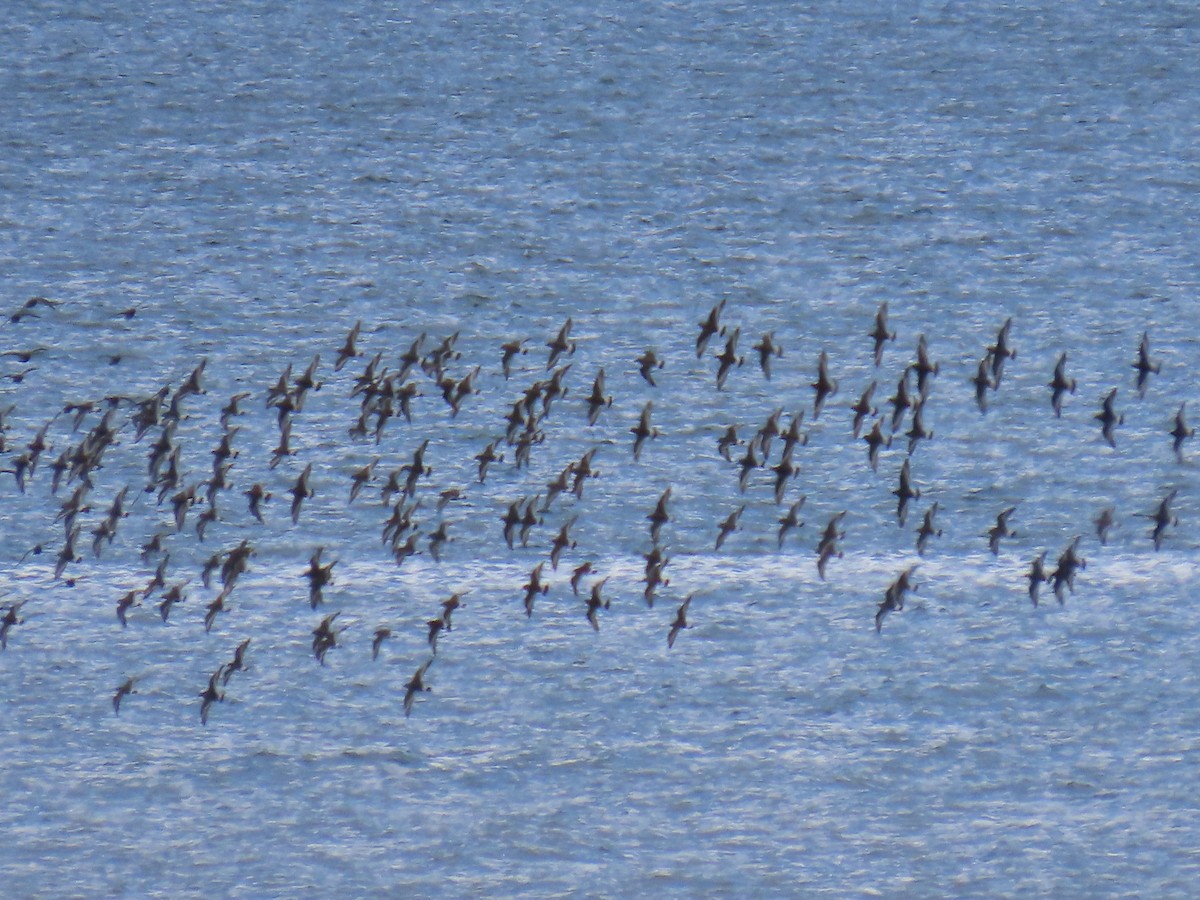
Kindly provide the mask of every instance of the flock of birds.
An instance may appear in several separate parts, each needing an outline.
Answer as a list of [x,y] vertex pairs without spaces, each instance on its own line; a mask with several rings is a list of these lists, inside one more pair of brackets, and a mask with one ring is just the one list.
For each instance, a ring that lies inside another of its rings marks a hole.
[[[188,477],[179,436],[191,402],[209,389],[205,358],[180,380],[139,397],[113,394],[25,414],[35,430],[16,439],[17,402],[0,404],[0,459],[13,491],[46,493],[62,539],[29,544],[15,562],[53,556],[52,582],[73,587],[87,552],[98,561],[141,500],[150,508],[140,558],[153,574],[113,599],[113,628],[128,628],[133,610],[152,604],[166,624],[194,578],[215,594],[204,610],[203,629],[208,633],[231,608],[230,597],[256,554],[254,533],[209,555],[198,573],[182,575],[171,568],[173,546],[191,529],[202,544],[232,503],[243,504],[252,522],[265,529],[276,494],[287,496],[287,520],[298,527],[315,492],[313,461],[293,446],[293,425],[302,422],[306,402],[315,391],[342,391],[351,405],[347,435],[357,447],[381,446],[385,436],[413,422],[415,398],[440,396],[452,421],[464,411],[488,379],[533,378],[511,393],[511,408],[470,463],[478,486],[504,461],[520,473],[551,434],[550,419],[579,414],[557,412],[575,386],[573,321],[569,318],[542,344],[525,337],[498,344],[495,363],[464,364],[456,333],[439,339],[422,334],[394,359],[382,350],[369,357],[360,346],[362,322],[355,324],[325,365],[319,354],[297,373],[289,362],[273,384],[232,394],[222,407],[205,477]],[[384,451],[345,475],[346,503],[361,504],[376,490],[386,512],[380,542],[398,567],[420,552],[439,562],[460,526],[495,530],[510,551],[527,547],[549,520],[558,525],[519,591],[525,616],[532,618],[538,598],[547,595],[564,556],[579,547],[574,535],[586,488],[597,476],[598,441],[534,491],[508,501],[497,519],[453,521],[445,514],[468,499],[473,485],[433,485],[427,437],[386,471]],[[926,404],[941,369],[922,334],[889,399],[876,403],[877,378],[846,408],[848,432],[863,447],[864,465],[876,471],[881,450],[899,442],[906,450],[894,491],[897,518],[902,528],[921,493],[912,476],[911,459],[934,434],[926,425]],[[722,457],[743,495],[755,473],[769,473],[779,528],[772,541],[779,550],[800,527],[806,496],[788,496],[802,465],[796,456],[807,443],[806,407],[785,419],[780,406],[751,434],[739,423],[729,425],[706,452]],[[311,649],[317,665],[344,642],[339,610],[325,613],[325,594],[339,562],[317,546],[304,571],[309,607],[322,615],[311,631]],[[697,324],[695,357],[714,357],[716,391],[724,390],[732,372],[747,362],[740,349],[741,328],[726,325],[723,300]],[[668,485],[644,516],[647,539],[642,595],[648,607],[669,583],[663,528],[673,521],[673,488]],[[1029,561],[1028,598],[1036,606],[1046,584],[1061,604],[1086,563],[1080,549],[1082,534],[1071,537],[1050,566],[1046,549]],[[266,479],[236,486],[240,421],[248,414],[271,415],[278,443],[268,454]],[[404,715],[425,692],[440,636],[452,630],[454,613],[464,606],[464,590],[448,596],[421,629],[428,653],[403,685]],[[579,599],[581,617],[597,632],[611,601],[605,590],[612,576],[594,559],[577,560],[565,585]],[[984,350],[972,380],[978,409],[985,413],[1016,352],[1009,318]],[[248,671],[253,639],[245,637],[198,691],[200,721],[205,724],[233,676]],[[142,448],[146,480],[121,485],[104,505],[93,500],[118,446]],[[816,571],[822,581],[832,561],[843,558],[845,509],[828,518],[815,545]],[[918,562],[903,569],[887,587],[873,614],[876,632],[916,589]],[[26,381],[34,384],[44,346],[13,347],[0,354],[18,367],[0,374],[14,396]],[[635,465],[659,435],[652,398],[631,422],[624,451]],[[827,352],[821,351],[811,385],[811,421],[819,419],[839,389]],[[614,404],[601,366],[583,391],[583,419],[591,429]],[[878,371],[887,346],[897,340],[884,302],[863,337]],[[1061,417],[1065,397],[1078,389],[1062,353],[1046,386],[1050,410]],[[58,315],[58,301],[33,296],[1,325],[14,338],[26,320]],[[6,649],[26,620],[29,597],[0,605],[0,648]],[[1122,423],[1113,388],[1095,415],[1098,435],[1114,448]],[[1177,523],[1172,489],[1149,515],[1155,550]],[[942,534],[935,501],[923,509],[914,550],[921,559]],[[1132,363],[1139,395],[1161,368],[1144,334]],[[783,349],[770,331],[750,348],[767,383]],[[986,539],[993,555],[1014,532],[1010,524],[1016,506],[998,510]],[[652,392],[666,363],[652,347],[636,359],[638,374]],[[743,502],[715,523],[714,552],[741,529]],[[664,637],[669,649],[688,628],[693,593],[677,606]],[[1179,461],[1193,432],[1180,405],[1169,434]],[[137,676],[123,678],[111,697],[114,714],[137,689]],[[1117,519],[1111,506],[1095,517],[1095,532],[1102,544]],[[369,642],[373,660],[393,633],[392,626],[378,623]],[[36,399],[32,388],[17,399]],[[431,511],[436,525],[421,521]],[[137,309],[118,314],[133,320]]]

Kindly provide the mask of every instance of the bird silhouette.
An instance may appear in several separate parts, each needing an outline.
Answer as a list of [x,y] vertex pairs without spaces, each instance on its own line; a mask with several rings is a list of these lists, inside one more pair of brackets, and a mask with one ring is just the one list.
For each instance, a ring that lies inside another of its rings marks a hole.
[[403,702],[403,706],[406,719],[410,716],[416,695],[423,692],[430,692],[431,688],[424,683],[424,678],[434,659],[431,655],[414,673],[405,686],[406,690]]
[[685,629],[690,627],[686,617],[687,612],[694,595],[688,595],[678,609],[675,619],[672,624],[668,633],[667,639],[668,649],[672,649],[677,637],[681,630]]

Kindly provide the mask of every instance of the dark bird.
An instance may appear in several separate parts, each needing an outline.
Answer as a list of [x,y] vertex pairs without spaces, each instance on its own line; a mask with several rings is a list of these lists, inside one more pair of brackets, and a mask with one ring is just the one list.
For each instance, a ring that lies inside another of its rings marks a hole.
[[43,347],[38,347],[30,350],[11,350],[0,352],[0,357],[12,357],[22,364],[28,363],[36,356],[45,352],[49,348]]
[[669,559],[656,552],[659,548],[655,548],[647,556],[646,570],[644,579],[646,586],[643,593],[644,598],[651,609],[654,605],[655,593],[660,586],[666,586],[670,585],[670,580],[664,577],[663,572]]
[[212,627],[215,622],[216,616],[227,609],[225,602],[231,590],[227,587],[221,590],[218,594],[206,607],[206,613],[204,619],[204,624],[205,632],[209,633]]
[[1178,517],[1173,514],[1170,508],[1178,493],[1178,489],[1172,489],[1161,501],[1153,513],[1148,516],[1153,522],[1152,537],[1155,550],[1159,551],[1163,538],[1165,529],[1169,526],[1178,525]]
[[431,474],[433,469],[425,464],[424,457],[429,445],[428,437],[415,450],[411,462],[400,467],[400,471],[406,474],[405,483],[401,492],[403,496],[410,499],[414,497],[418,480],[422,477]]
[[342,346],[339,350],[334,366],[334,372],[340,371],[345,364],[351,359],[361,355],[357,349],[356,344],[362,325],[361,319],[350,330]]
[[207,528],[214,522],[219,521],[219,513],[214,496],[206,508],[203,510],[197,518],[195,527],[198,539],[202,542],[204,541]]
[[235,672],[243,672],[248,671],[249,667],[245,664],[245,655],[251,642],[251,638],[245,638],[235,649],[232,660],[224,666],[224,671],[222,681],[223,685],[227,685],[230,678]]
[[821,580],[825,580],[826,565],[833,558],[842,558],[843,554],[836,543],[845,537],[845,533],[840,526],[848,512],[844,510],[833,516],[827,524],[823,532],[817,548],[818,558],[818,572]]
[[874,361],[876,368],[881,364],[885,342],[896,340],[896,331],[889,330],[888,323],[888,304],[885,300],[880,306],[876,314],[873,328],[870,334],[874,342]]
[[39,306],[43,306],[49,309],[56,309],[63,304],[61,300],[53,300],[40,295],[35,295],[26,300],[21,309],[28,310],[34,310]]
[[222,669],[218,668],[210,677],[206,689],[199,694],[202,700],[200,714],[202,725],[207,725],[208,717],[210,708],[213,703],[223,701],[226,695],[218,689],[217,684],[222,676]]
[[381,646],[384,641],[392,636],[393,632],[389,627],[378,627],[374,633],[372,643],[372,660],[376,660]]
[[522,520],[522,508],[525,498],[521,498],[511,503],[502,517],[504,538],[509,549],[513,550],[516,531]]
[[875,618],[875,626],[878,634],[881,630],[882,623],[887,614],[903,610],[904,606],[904,598],[909,591],[917,591],[918,587],[911,582],[917,566],[913,565],[902,572],[886,589],[884,599],[879,605]]
[[744,358],[737,355],[737,346],[740,335],[740,328],[736,328],[729,335],[724,348],[717,358],[719,363],[716,382],[717,389],[721,390],[724,386],[729,373],[735,366],[740,368],[744,362]]
[[592,389],[587,401],[588,407],[588,422],[589,426],[595,425],[601,411],[606,407],[611,407],[613,400],[611,395],[605,396],[605,376],[604,369],[600,368],[594,381]]
[[474,458],[478,463],[478,480],[480,484],[484,483],[490,463],[503,461],[503,454],[497,454],[496,449],[499,442],[499,438],[489,443],[480,454],[477,454]]
[[282,423],[280,431],[279,441],[277,445],[272,451],[271,459],[268,465],[269,469],[275,469],[284,458],[294,455],[294,451],[291,448],[290,443],[292,428],[291,421],[287,420]]
[[987,348],[992,364],[993,387],[997,389],[1002,378],[1005,362],[1009,359],[1015,359],[1018,353],[1010,344],[1010,335],[1013,318],[1009,317],[998,332],[995,344]]
[[415,366],[422,360],[422,346],[427,335],[423,331],[412,343],[406,352],[402,354],[399,361],[401,367],[397,375],[397,381],[403,381],[411,370]]
[[390,544],[394,547],[404,540],[406,535],[417,527],[412,518],[422,504],[422,500],[406,506],[402,498],[395,503],[391,516],[385,524],[380,541],[385,545]]
[[653,376],[654,369],[663,369],[664,363],[657,355],[653,349],[647,349],[637,360],[639,367],[639,371],[644,380],[653,387],[657,386]]
[[288,491],[292,496],[291,515],[294,524],[298,523],[301,508],[304,500],[313,496],[314,492],[309,483],[312,471],[312,463],[308,463],[295,483]]
[[668,633],[667,641],[669,649],[673,648],[676,639],[681,630],[685,629],[690,627],[686,617],[687,612],[694,595],[688,595],[678,609],[675,620],[672,624]]
[[795,465],[793,459],[793,452],[789,449],[782,454],[780,462],[771,467],[775,474],[774,499],[777,506],[782,503],[788,479],[793,478],[798,474],[799,470]]
[[445,545],[453,540],[448,534],[448,529],[453,522],[446,520],[441,520],[434,531],[430,533],[428,538],[429,544],[429,551],[431,556],[435,562],[440,562],[443,549]]
[[514,456],[514,463],[516,468],[528,467],[533,446],[543,442],[545,438],[545,432],[535,427],[531,419],[527,426],[516,439],[516,450]]
[[646,440],[655,438],[660,435],[658,429],[652,426],[650,421],[653,407],[653,402],[649,400],[643,408],[637,425],[629,431],[634,435],[633,456],[635,461],[639,460],[642,449]]
[[574,354],[576,347],[576,342],[569,339],[573,323],[569,316],[555,337],[547,343],[550,353],[546,367],[547,371],[554,366],[560,356],[565,353],[569,355]]
[[[418,384],[413,380],[402,385],[396,389],[396,400],[399,404],[401,413],[410,425],[412,422],[411,402],[414,398],[424,396],[419,390]],[[379,435],[377,431],[377,443]],[[382,418],[379,424],[382,425]]]
[[54,580],[58,580],[62,575],[68,564],[76,563],[83,560],[74,549],[81,530],[81,525],[77,525],[68,532],[56,560],[54,575]]
[[650,532],[652,543],[658,544],[662,526],[671,520],[667,505],[671,497],[672,489],[669,485],[660,497],[654,511],[646,517],[650,522]]
[[38,370],[38,366],[31,366],[16,372],[2,374],[0,378],[8,379],[15,384],[19,384],[23,383],[26,377],[33,372]]
[[976,402],[981,413],[986,413],[988,408],[987,391],[996,387],[993,381],[991,356],[989,355],[980,360],[976,374],[971,381],[974,386]]
[[290,382],[292,374],[292,364],[289,362],[280,375],[276,383],[267,389],[265,404],[268,408],[274,405],[285,397],[290,393]]
[[893,596],[890,589],[885,594],[884,599],[880,603],[874,618],[874,622],[877,634],[881,632],[882,624],[885,617],[891,612],[902,610],[902,601]]
[[1065,370],[1067,359],[1067,353],[1063,352],[1059,357],[1054,370],[1052,380],[1048,385],[1051,390],[1051,402],[1056,417],[1061,417],[1064,394],[1068,393],[1075,394],[1077,383],[1075,379],[1067,376]]
[[381,351],[369,360],[363,372],[355,378],[353,387],[350,393],[351,397],[357,396],[365,392],[371,391],[382,386],[381,377],[386,371],[386,367],[381,373],[379,369],[382,362],[383,353]]
[[177,492],[172,498],[171,502],[174,520],[177,532],[182,531],[188,510],[197,502],[196,486],[192,485]]
[[921,491],[912,484],[910,462],[906,459],[900,471],[898,488],[892,492],[898,499],[897,516],[901,528],[905,524],[909,500],[919,499]]
[[341,632],[335,629],[333,623],[340,614],[340,610],[323,618],[316,629],[311,632],[313,636],[312,647],[315,656],[320,664],[324,666],[324,658],[328,650],[337,647],[337,639]]
[[867,416],[874,416],[878,412],[877,408],[871,406],[871,400],[877,386],[876,382],[872,381],[852,408],[854,413],[853,426],[853,436],[856,440],[860,437],[862,424]]
[[807,498],[803,496],[800,499],[793,503],[786,514],[779,519],[780,528],[779,528],[777,545],[781,550],[785,538],[788,532],[796,528],[802,527],[805,523],[799,519],[799,513]]
[[571,491],[577,499],[583,499],[583,484],[590,478],[599,478],[600,472],[592,467],[592,461],[596,454],[596,447],[586,451],[575,464],[575,484],[571,486]]
[[547,493],[545,501],[541,508],[541,512],[548,512],[554,500],[560,495],[569,491],[575,471],[575,462],[571,461],[564,467],[554,479],[547,483]]
[[480,376],[481,366],[477,366],[459,381],[449,402],[452,410],[452,417],[456,416],[466,398],[479,393],[479,389],[475,385],[475,380]]
[[572,588],[573,594],[578,595],[579,591],[579,587],[583,578],[595,572],[592,561],[585,561],[573,571],[570,583]]
[[1086,568],[1086,560],[1078,556],[1078,545],[1081,537],[1077,535],[1059,557],[1057,563],[1056,568],[1051,577],[1054,593],[1061,606],[1064,601],[1062,588],[1067,587],[1073,594],[1075,574],[1079,571]]
[[1186,400],[1180,407],[1175,417],[1173,427],[1170,433],[1174,439],[1173,446],[1174,452],[1178,461],[1183,462],[1182,448],[1184,441],[1193,437],[1195,429],[1188,427],[1185,416]]
[[435,381],[440,381],[444,374],[444,368],[447,362],[461,358],[461,354],[453,348],[461,332],[457,331],[442,340],[440,344],[432,350],[420,361],[421,369]]
[[699,323],[700,333],[696,342],[696,355],[699,359],[703,354],[710,339],[715,335],[725,335],[725,329],[719,323],[720,316],[727,300],[723,299],[710,310],[706,318]]
[[918,529],[916,547],[919,556],[923,556],[930,538],[942,536],[942,530],[935,527],[934,520],[939,508],[939,503],[935,501],[926,511],[923,517],[922,523]]
[[541,580],[544,562],[539,562],[530,573],[529,581],[523,587],[525,594],[523,603],[527,618],[532,616],[535,597],[539,594],[546,595],[550,586]]
[[838,388],[837,381],[831,378],[828,372],[828,358],[826,350],[822,350],[819,359],[817,380],[811,385],[815,392],[814,411],[814,420],[818,418],[825,402],[826,398],[836,393]]
[[116,607],[116,614],[119,621],[123,627],[127,627],[127,613],[129,609],[141,606],[138,590],[132,590],[123,595],[117,600]]
[[130,677],[117,687],[112,699],[112,703],[115,715],[119,715],[120,706],[124,697],[137,693],[135,686],[136,678]]
[[522,547],[526,547],[528,543],[528,538],[533,527],[542,524],[543,519],[538,516],[536,508],[541,495],[536,495],[527,502],[523,511],[520,524],[519,537]]
[[1101,412],[1093,417],[1101,423],[1103,437],[1112,448],[1116,449],[1114,430],[1117,425],[1123,424],[1124,416],[1115,412],[1115,398],[1118,390],[1114,387],[1104,399]]
[[1144,396],[1149,374],[1157,374],[1161,372],[1161,363],[1151,359],[1148,337],[1148,333],[1144,332],[1139,345],[1137,360],[1133,363],[1133,367],[1137,372],[1137,388],[1140,396]]
[[461,608],[465,605],[462,600],[465,592],[459,592],[453,594],[441,603],[442,611],[442,617],[446,631],[452,631],[452,618],[454,611]]
[[174,604],[186,601],[186,594],[184,590],[187,582],[180,582],[167,589],[163,595],[162,599],[157,608],[164,623],[168,622],[170,612]]
[[881,446],[891,447],[891,435],[885,438],[882,433],[882,420],[878,419],[873,424],[872,430],[862,439],[868,444],[868,459],[872,471],[877,471],[878,455]]
[[716,539],[715,550],[720,550],[729,535],[738,530],[740,517],[745,509],[744,503],[728,515],[718,526],[718,534]]
[[170,558],[170,552],[164,554],[157,564],[155,572],[150,581],[142,593],[143,599],[149,597],[155,590],[165,587],[165,577]]
[[261,483],[255,483],[243,493],[248,499],[248,508],[253,517],[260,523],[264,523],[261,506],[261,504],[270,500],[272,495],[264,489]]
[[247,540],[243,540],[227,554],[221,568],[221,582],[223,586],[233,588],[241,574],[247,572],[249,559],[256,553],[254,549]]
[[759,342],[751,348],[759,353],[760,366],[768,382],[771,378],[771,362],[773,357],[782,358],[783,350],[775,340],[773,331],[767,331]]
[[316,381],[316,374],[320,361],[320,355],[318,352],[314,357],[304,372],[294,380],[293,385],[297,413],[303,409],[304,398],[308,391],[319,391],[323,383]]
[[722,457],[732,462],[731,453],[732,447],[742,445],[744,442],[738,439],[735,425],[729,426],[718,440],[718,451]]
[[31,555],[36,556],[41,555],[44,551],[42,544],[37,544],[25,551],[18,559],[18,564],[23,562]]
[[908,452],[911,456],[920,440],[932,439],[934,435],[932,430],[926,428],[924,424],[924,412],[925,404],[923,400],[914,407],[909,431],[905,433],[909,440]]
[[938,374],[940,370],[940,365],[930,360],[926,336],[922,334],[918,337],[917,354],[917,360],[911,367],[916,374],[918,395],[923,399],[927,397],[929,392],[929,377]]
[[371,461],[361,468],[355,471],[352,476],[352,484],[349,496],[349,501],[353,502],[361,491],[374,477],[374,472],[375,466],[380,462],[380,457],[375,457]]
[[[780,435],[780,420],[783,413],[783,407],[777,407],[770,415],[765,423],[756,433],[754,439],[762,450],[764,464],[770,456],[770,452],[774,439]],[[800,440],[800,434],[797,429],[796,437]],[[803,416],[803,410],[799,415]]]
[[192,395],[201,395],[205,393],[202,384],[202,379],[207,363],[207,358],[203,358],[200,362],[183,382],[176,394],[176,400]]
[[431,688],[425,685],[424,678],[434,658],[430,656],[416,671],[405,686],[406,690],[403,702],[403,706],[406,718],[410,716],[416,694],[424,692],[430,692]]
[[601,597],[601,591],[604,585],[608,580],[607,576],[592,586],[589,598],[587,602],[587,610],[586,617],[595,631],[599,632],[598,610],[602,608],[606,610],[610,608],[610,601],[606,600]]
[[1016,506],[1007,508],[997,515],[996,522],[988,532],[989,540],[989,548],[994,555],[998,555],[1002,538],[1015,537],[1017,533],[1008,527],[1008,519],[1015,512]]
[[315,610],[323,601],[323,588],[333,583],[332,571],[338,560],[334,560],[325,565],[320,564],[324,547],[318,546],[310,558],[308,567],[303,574],[309,583],[309,596],[311,608]]
[[437,644],[438,636],[444,628],[444,623],[443,618],[439,617],[427,621],[427,641],[431,649],[431,654],[436,655],[437,651]]
[[501,362],[502,370],[505,380],[509,379],[511,375],[511,369],[512,363],[517,355],[524,355],[529,351],[524,346],[526,339],[521,338],[508,341],[501,345]]
[[762,460],[757,456],[758,440],[753,440],[746,446],[746,452],[738,462],[740,472],[738,482],[740,491],[744,492],[750,475],[754,470],[762,467]]
[[808,446],[808,435],[801,431],[805,411],[801,410],[792,416],[787,430],[783,435],[783,455],[787,456],[798,446]]
[[887,402],[892,406],[893,410],[891,421],[891,431],[894,433],[898,431],[903,418],[907,411],[912,405],[912,400],[908,386],[908,375],[909,369],[905,367],[897,384],[896,392]]
[[562,553],[567,549],[574,549],[576,546],[576,542],[572,540],[569,533],[576,520],[576,517],[572,517],[561,526],[558,533],[553,540],[550,558],[552,569],[556,571],[558,563]]
[[1096,532],[1102,546],[1107,544],[1107,539],[1109,531],[1115,523],[1115,507],[1109,506],[1102,510],[1093,521],[1096,527]]
[[1028,591],[1031,602],[1034,607],[1038,606],[1040,588],[1042,584],[1049,582],[1050,578],[1045,569],[1044,563],[1047,554],[1044,549],[1040,554],[1033,559],[1026,577],[1028,581]]
[[277,411],[277,424],[281,432],[280,447],[285,449],[277,450],[275,454],[278,458],[287,454],[287,442],[290,438],[290,427],[292,419],[292,414],[299,411],[300,403],[298,396],[289,392],[273,404]]
[[21,609],[26,601],[22,600],[11,604],[4,608],[4,615],[0,619],[0,650],[6,649],[9,632],[14,627],[23,624],[25,620],[19,615]]

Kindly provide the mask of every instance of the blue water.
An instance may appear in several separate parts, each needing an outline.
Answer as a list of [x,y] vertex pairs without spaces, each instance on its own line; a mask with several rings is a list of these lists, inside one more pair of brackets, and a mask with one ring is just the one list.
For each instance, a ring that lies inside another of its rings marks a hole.
[[[60,304],[0,328],[6,470],[46,425],[49,445],[24,492],[0,474],[0,603],[24,603],[0,659],[5,802],[0,807],[0,874],[8,896],[582,895],[1187,896],[1200,866],[1195,791],[1200,749],[1194,601],[1200,498],[1192,441],[1177,461],[1168,432],[1181,403],[1197,418],[1200,14],[1191,4],[627,3],[612,11],[580,4],[162,3],[21,3],[0,18],[0,248],[6,316],[37,295]],[[101,420],[58,415],[65,405],[177,389],[204,358],[203,394],[186,398],[177,432],[182,485],[207,480],[227,399],[249,390],[217,519],[198,539],[199,504],[176,534],[169,503],[143,491],[155,429],[136,443],[126,401],[113,411],[120,432],[86,498],[76,561],[54,578],[65,531],[55,517],[79,480],[51,492],[51,462]],[[421,370],[411,424],[393,418],[377,442],[353,438],[355,380],[375,353],[389,370],[422,332],[425,352],[457,331],[451,378],[481,371],[456,417]],[[894,494],[908,441],[900,434],[872,473],[849,408],[873,379],[882,416],[922,333],[938,366],[910,466],[921,495],[898,528]],[[513,446],[480,485],[473,456],[504,432],[512,403],[547,371],[548,343],[569,316],[577,346],[528,467],[515,467]],[[746,440],[781,406],[783,427],[802,409],[809,439],[779,506],[769,470],[754,471],[743,493],[716,440],[732,424]],[[382,543],[381,483],[428,438],[431,473],[417,485],[418,554],[397,565]],[[553,504],[524,547],[505,547],[500,516],[593,448],[599,476]],[[292,456],[268,468],[280,434],[265,394],[289,363],[297,376],[318,353],[321,387],[293,417]],[[159,558],[139,551],[159,531],[170,554],[166,581],[188,595],[164,625],[150,596],[119,626],[116,598],[148,583]],[[1043,549],[1049,568],[1076,534],[1088,563],[1061,607],[1047,586],[1033,608],[1024,573]],[[256,552],[208,634],[203,562],[246,539]],[[716,390],[718,336],[697,359],[698,322],[720,301],[747,360]],[[650,512],[670,485],[666,578],[651,609],[642,597]],[[969,379],[1007,318],[1016,353],[981,414]],[[429,655],[425,624],[456,591],[467,592],[407,719],[404,686]],[[199,693],[247,637],[246,664],[201,726]],[[917,592],[875,632],[874,616],[888,584],[915,562]],[[310,608],[304,570],[316,547],[337,563],[321,609]],[[96,558],[91,533],[126,484],[131,512]],[[821,581],[815,548],[826,521],[845,509],[845,539]],[[1079,386],[1055,419],[1047,385],[1061,352]],[[840,388],[814,421],[812,384],[823,349]],[[1155,551],[1147,517],[1171,489],[1178,520]],[[319,666],[310,633],[333,611],[346,631]],[[875,367],[869,331],[882,302],[898,335]],[[1139,397],[1132,366],[1143,331],[1160,366]],[[310,462],[315,493],[292,524],[286,491]],[[601,367],[614,402],[588,427],[585,400]],[[634,463],[631,432],[648,400],[659,432]],[[784,349],[767,381],[750,346],[770,330]],[[1110,448],[1094,418],[1111,388],[1123,418]],[[917,557],[914,531],[935,499],[942,533]],[[525,617],[522,587],[542,560],[550,589]],[[803,495],[805,524],[777,547],[778,518]],[[990,554],[986,531],[1009,505],[1016,534]],[[575,546],[550,570],[550,540],[572,515]],[[258,524],[241,493],[256,481],[274,494]],[[351,474],[378,456],[377,478],[350,504]],[[339,346],[360,319],[359,356],[334,372]],[[597,632],[586,622],[584,596],[606,576]],[[500,345],[527,338],[509,381],[500,372]],[[650,347],[665,361],[651,388],[635,362]],[[744,503],[739,529],[715,552],[717,524]],[[686,595],[690,625],[668,652],[666,634]],[[1118,521],[1102,546],[1092,520],[1110,505]],[[452,541],[435,561],[427,537],[444,520]],[[586,559],[596,567],[576,598],[568,577]],[[129,676],[138,687],[114,716],[111,694]],[[371,634],[384,625],[394,632],[371,660]],[[463,492],[437,512],[440,490]]]

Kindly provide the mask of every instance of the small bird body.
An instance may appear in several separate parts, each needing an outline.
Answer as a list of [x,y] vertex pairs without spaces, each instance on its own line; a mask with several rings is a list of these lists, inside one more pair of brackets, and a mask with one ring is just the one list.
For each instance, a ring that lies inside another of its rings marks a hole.
[[410,716],[416,695],[423,692],[430,692],[431,688],[424,683],[424,678],[433,660],[432,655],[414,673],[405,686],[406,690],[403,702],[403,706],[406,719]]
[[112,697],[112,703],[115,715],[119,715],[121,703],[124,698],[137,692],[135,688],[136,679],[133,677],[129,677],[117,687]]
[[682,604],[678,609],[676,617],[669,630],[667,639],[668,649],[672,648],[680,631],[690,627],[686,617],[687,612],[694,595],[688,595]]

